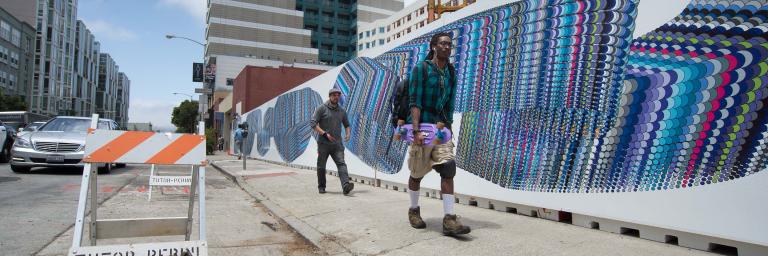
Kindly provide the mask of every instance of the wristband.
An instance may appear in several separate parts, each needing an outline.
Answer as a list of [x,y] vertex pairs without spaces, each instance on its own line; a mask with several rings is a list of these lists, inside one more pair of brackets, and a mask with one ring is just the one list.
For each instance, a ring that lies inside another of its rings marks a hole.
[[329,133],[325,132],[320,136],[325,137],[327,138],[327,134]]

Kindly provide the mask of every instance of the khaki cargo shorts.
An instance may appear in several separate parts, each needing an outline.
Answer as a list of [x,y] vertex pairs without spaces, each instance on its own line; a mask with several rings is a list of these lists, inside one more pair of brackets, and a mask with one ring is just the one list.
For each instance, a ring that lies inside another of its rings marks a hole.
[[417,179],[423,177],[436,165],[442,164],[455,159],[454,150],[454,145],[453,141],[449,141],[449,142],[428,147],[424,146],[410,145],[408,152],[408,159],[407,161],[408,167],[411,172],[410,176]]

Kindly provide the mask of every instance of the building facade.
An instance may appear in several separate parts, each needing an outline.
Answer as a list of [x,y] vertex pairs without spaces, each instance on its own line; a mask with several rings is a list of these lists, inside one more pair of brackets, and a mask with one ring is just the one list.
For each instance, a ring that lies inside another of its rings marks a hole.
[[37,30],[34,78],[30,98],[29,107],[31,112],[47,115],[59,115],[72,113],[64,108],[69,105],[73,82],[75,34],[76,24],[77,2],[73,0],[63,1],[52,1],[38,0],[37,5],[37,19],[36,24]]
[[0,92],[6,96],[18,96],[26,101],[29,94],[30,87],[33,76],[34,46],[35,30],[31,25],[24,21],[18,19],[2,7],[0,7]]
[[[118,88],[118,70],[114,60],[108,55],[104,56],[95,35],[89,31],[85,23],[77,19],[77,0],[1,0],[0,5],[0,89],[6,94],[23,96],[30,112],[49,116],[64,115],[89,116],[94,113],[99,113],[109,118],[115,118],[117,114]],[[100,63],[107,63],[102,77]],[[106,84],[100,84],[100,79],[104,79]],[[127,103],[128,98],[120,100]],[[6,33],[9,39],[5,40]]]
[[74,69],[75,77],[74,86],[71,97],[70,108],[73,115],[80,116],[89,116],[95,113],[96,107],[95,101],[97,88],[98,88],[99,68],[100,43],[95,40],[95,36],[90,32],[82,21],[78,20],[76,29]]
[[115,120],[117,113],[116,107],[118,79],[119,68],[109,54],[105,53],[101,53],[99,56],[99,66],[98,85],[96,93],[95,108],[100,117],[107,118]]
[[130,80],[126,74],[119,71],[117,81],[117,89],[115,107],[116,112],[115,121],[122,127],[126,127],[128,120],[128,112],[130,96]]
[[[359,31],[357,35],[358,41],[357,46],[358,56],[365,56],[374,49],[377,49],[385,44],[411,33],[415,32],[431,22],[428,18],[430,10],[428,4],[429,0],[418,0],[397,12],[385,18],[366,23],[362,22],[358,22]],[[440,2],[440,5],[446,7],[457,7],[463,4],[470,4],[476,2],[473,0],[465,1],[451,0]],[[439,19],[440,15],[436,15],[435,19]]]
[[232,81],[246,65],[259,65],[264,60],[278,62],[276,66],[300,64],[305,65],[317,65],[318,69],[326,70],[333,66],[341,64],[354,57],[356,53],[357,37],[357,26],[390,16],[401,9],[404,2],[396,0],[328,0],[324,1],[308,0],[273,1],[268,0],[209,0],[206,36],[206,61],[210,64],[213,57],[216,69],[216,78],[212,85],[216,90],[231,90],[231,83],[227,85],[226,80]]

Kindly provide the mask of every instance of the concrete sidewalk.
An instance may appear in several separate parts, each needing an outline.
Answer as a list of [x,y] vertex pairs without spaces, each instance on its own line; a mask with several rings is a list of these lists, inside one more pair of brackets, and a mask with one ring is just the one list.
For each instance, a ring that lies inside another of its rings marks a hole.
[[242,161],[221,159],[213,162],[213,167],[218,168],[235,180],[241,187],[257,198],[268,208],[301,234],[329,255],[533,255],[714,255],[709,253],[632,237],[615,234],[537,218],[457,204],[454,209],[465,225],[471,226],[472,232],[465,237],[455,238],[442,235],[442,201],[433,198],[421,197],[420,201],[422,216],[427,224],[427,229],[419,230],[411,228],[407,220],[408,194],[358,183],[350,196],[343,196],[337,177],[328,177],[328,194],[317,194],[316,175],[312,170],[294,168],[248,159],[246,170],[242,170]]

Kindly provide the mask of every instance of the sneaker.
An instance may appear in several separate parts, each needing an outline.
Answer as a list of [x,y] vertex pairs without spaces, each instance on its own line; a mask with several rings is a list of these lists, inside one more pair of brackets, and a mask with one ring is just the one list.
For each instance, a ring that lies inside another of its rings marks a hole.
[[467,226],[463,226],[456,215],[445,215],[443,222],[443,234],[450,236],[461,235],[470,233],[471,229]]
[[348,183],[343,186],[343,193],[344,195],[348,195],[354,188],[354,184],[352,183]]
[[410,223],[412,227],[418,229],[422,229],[426,228],[426,224],[420,216],[420,207],[416,207],[418,208],[409,208],[408,214],[408,218]]
[[321,194],[325,194],[326,193],[325,188],[319,188],[319,193]]

